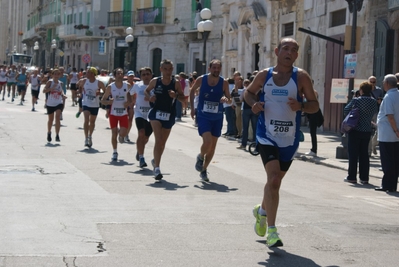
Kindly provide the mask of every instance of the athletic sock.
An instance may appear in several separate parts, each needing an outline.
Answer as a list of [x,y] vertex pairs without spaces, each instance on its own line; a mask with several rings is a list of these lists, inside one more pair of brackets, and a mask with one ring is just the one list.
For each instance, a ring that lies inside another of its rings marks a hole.
[[262,216],[266,216],[266,211],[262,209],[261,205],[258,210],[258,213]]

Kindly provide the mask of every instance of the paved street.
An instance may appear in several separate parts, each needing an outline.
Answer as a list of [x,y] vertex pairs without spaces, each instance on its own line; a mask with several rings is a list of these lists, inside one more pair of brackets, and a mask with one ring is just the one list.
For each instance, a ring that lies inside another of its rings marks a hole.
[[[398,266],[399,193],[374,192],[373,188],[380,185],[382,173],[378,170],[379,157],[372,158],[370,185],[350,185],[343,182],[347,160],[335,159],[335,150],[341,139],[334,134],[319,134],[319,157],[312,158],[302,155],[310,149],[310,136],[306,132],[297,157],[282,184],[277,226],[284,244],[280,249],[270,250],[265,245],[265,239],[254,235],[252,209],[260,201],[266,177],[260,159],[236,148],[238,142],[221,138],[212,164],[208,169],[211,183],[202,183],[194,167],[201,140],[190,118],[186,117],[173,128],[160,165],[165,179],[155,184],[151,168],[140,170],[135,159],[135,144],[118,144],[119,162],[111,163],[111,135],[103,109],[99,114],[91,150],[84,147],[83,118],[75,119],[76,110],[68,98],[60,134],[61,143],[46,141],[46,116],[41,93],[37,112],[31,112],[30,95],[22,107],[8,100],[0,102],[0,230],[0,267],[29,266],[86,266],[100,267],[163,266],[302,266],[306,267],[327,266]],[[154,140],[151,136],[145,155],[150,166]],[[134,142],[137,136],[134,124],[130,138]]]

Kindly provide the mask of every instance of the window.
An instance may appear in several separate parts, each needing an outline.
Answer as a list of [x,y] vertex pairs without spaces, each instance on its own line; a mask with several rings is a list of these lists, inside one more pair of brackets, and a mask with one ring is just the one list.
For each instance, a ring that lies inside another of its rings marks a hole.
[[282,31],[283,34],[282,37],[287,36],[293,36],[294,34],[294,22],[290,22],[290,23],[283,24]]
[[90,25],[90,12],[88,12],[87,15],[87,24],[85,25]]
[[341,9],[343,10],[339,10],[332,12],[331,11],[330,21],[331,19],[330,27],[335,27],[341,25],[345,25],[346,21],[346,9]]

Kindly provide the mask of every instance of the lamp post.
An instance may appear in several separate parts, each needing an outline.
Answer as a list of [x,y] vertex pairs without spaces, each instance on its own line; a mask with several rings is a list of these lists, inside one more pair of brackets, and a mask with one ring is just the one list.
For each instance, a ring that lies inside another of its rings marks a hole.
[[55,66],[55,55],[57,47],[56,40],[54,39],[51,41],[52,45],[51,43],[51,48],[53,52],[52,59],[52,68],[56,67]]
[[34,49],[36,56],[36,66],[40,65],[39,64],[39,42],[37,41],[35,41],[34,45]]
[[131,27],[127,27],[125,31],[127,35],[125,38],[125,42],[128,44],[129,48],[128,47],[129,57],[129,70],[131,70],[133,68],[132,63],[132,46],[134,39],[133,33],[133,29]]
[[202,21],[197,24],[197,28],[200,33],[201,31],[204,40],[203,49],[202,69],[202,74],[206,74],[206,45],[209,35],[213,28],[213,23],[210,19],[212,15],[211,9],[205,8],[201,10],[200,14],[201,18],[205,21]]
[[25,44],[23,44],[22,47],[23,53],[26,54],[27,49],[27,45]]
[[[350,52],[351,54],[356,53],[356,41],[357,21],[357,12],[361,10],[363,2],[363,0],[346,0],[348,3],[348,5],[350,13],[353,13],[352,23],[351,36],[351,43]],[[354,88],[354,78],[350,78],[349,80],[348,101],[350,101],[352,97],[351,91],[352,92]]]

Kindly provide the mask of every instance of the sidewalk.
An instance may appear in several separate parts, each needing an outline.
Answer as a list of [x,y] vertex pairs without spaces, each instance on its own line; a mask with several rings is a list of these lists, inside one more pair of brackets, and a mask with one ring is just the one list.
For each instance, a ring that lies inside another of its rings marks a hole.
[[[317,157],[308,156],[304,154],[309,152],[311,148],[311,139],[308,127],[301,127],[305,137],[305,141],[300,143],[296,159],[306,161],[313,162],[317,164],[321,164],[330,167],[341,169],[346,171],[348,167],[348,159],[336,159],[336,147],[341,144],[341,136],[337,134],[333,133],[325,132],[321,132],[319,129],[317,133],[318,146]],[[370,172],[369,176],[372,177],[381,179],[384,173],[378,169],[381,167],[380,163],[379,150],[377,149],[378,154],[370,156]],[[342,177],[343,180],[346,177]]]
[[[336,159],[336,149],[341,143],[341,136],[337,134],[329,132],[322,132],[318,129],[317,135],[318,143],[318,148],[317,157],[309,156],[305,155],[305,153],[309,152],[311,148],[311,139],[308,127],[304,126],[301,129],[305,137],[305,141],[300,143],[298,151],[295,159],[304,161],[313,162],[316,164],[319,164],[330,167],[340,169],[347,171],[348,165],[348,159]],[[378,154],[370,156],[370,170],[369,177],[372,177],[381,179],[383,175],[383,172],[379,170],[380,166],[380,162],[379,151],[377,150]],[[182,117],[182,121],[181,125],[194,128],[193,121],[189,115]],[[224,119],[224,126],[223,130],[227,129],[226,128],[226,122]],[[342,179],[343,180],[346,176],[343,176]]]

